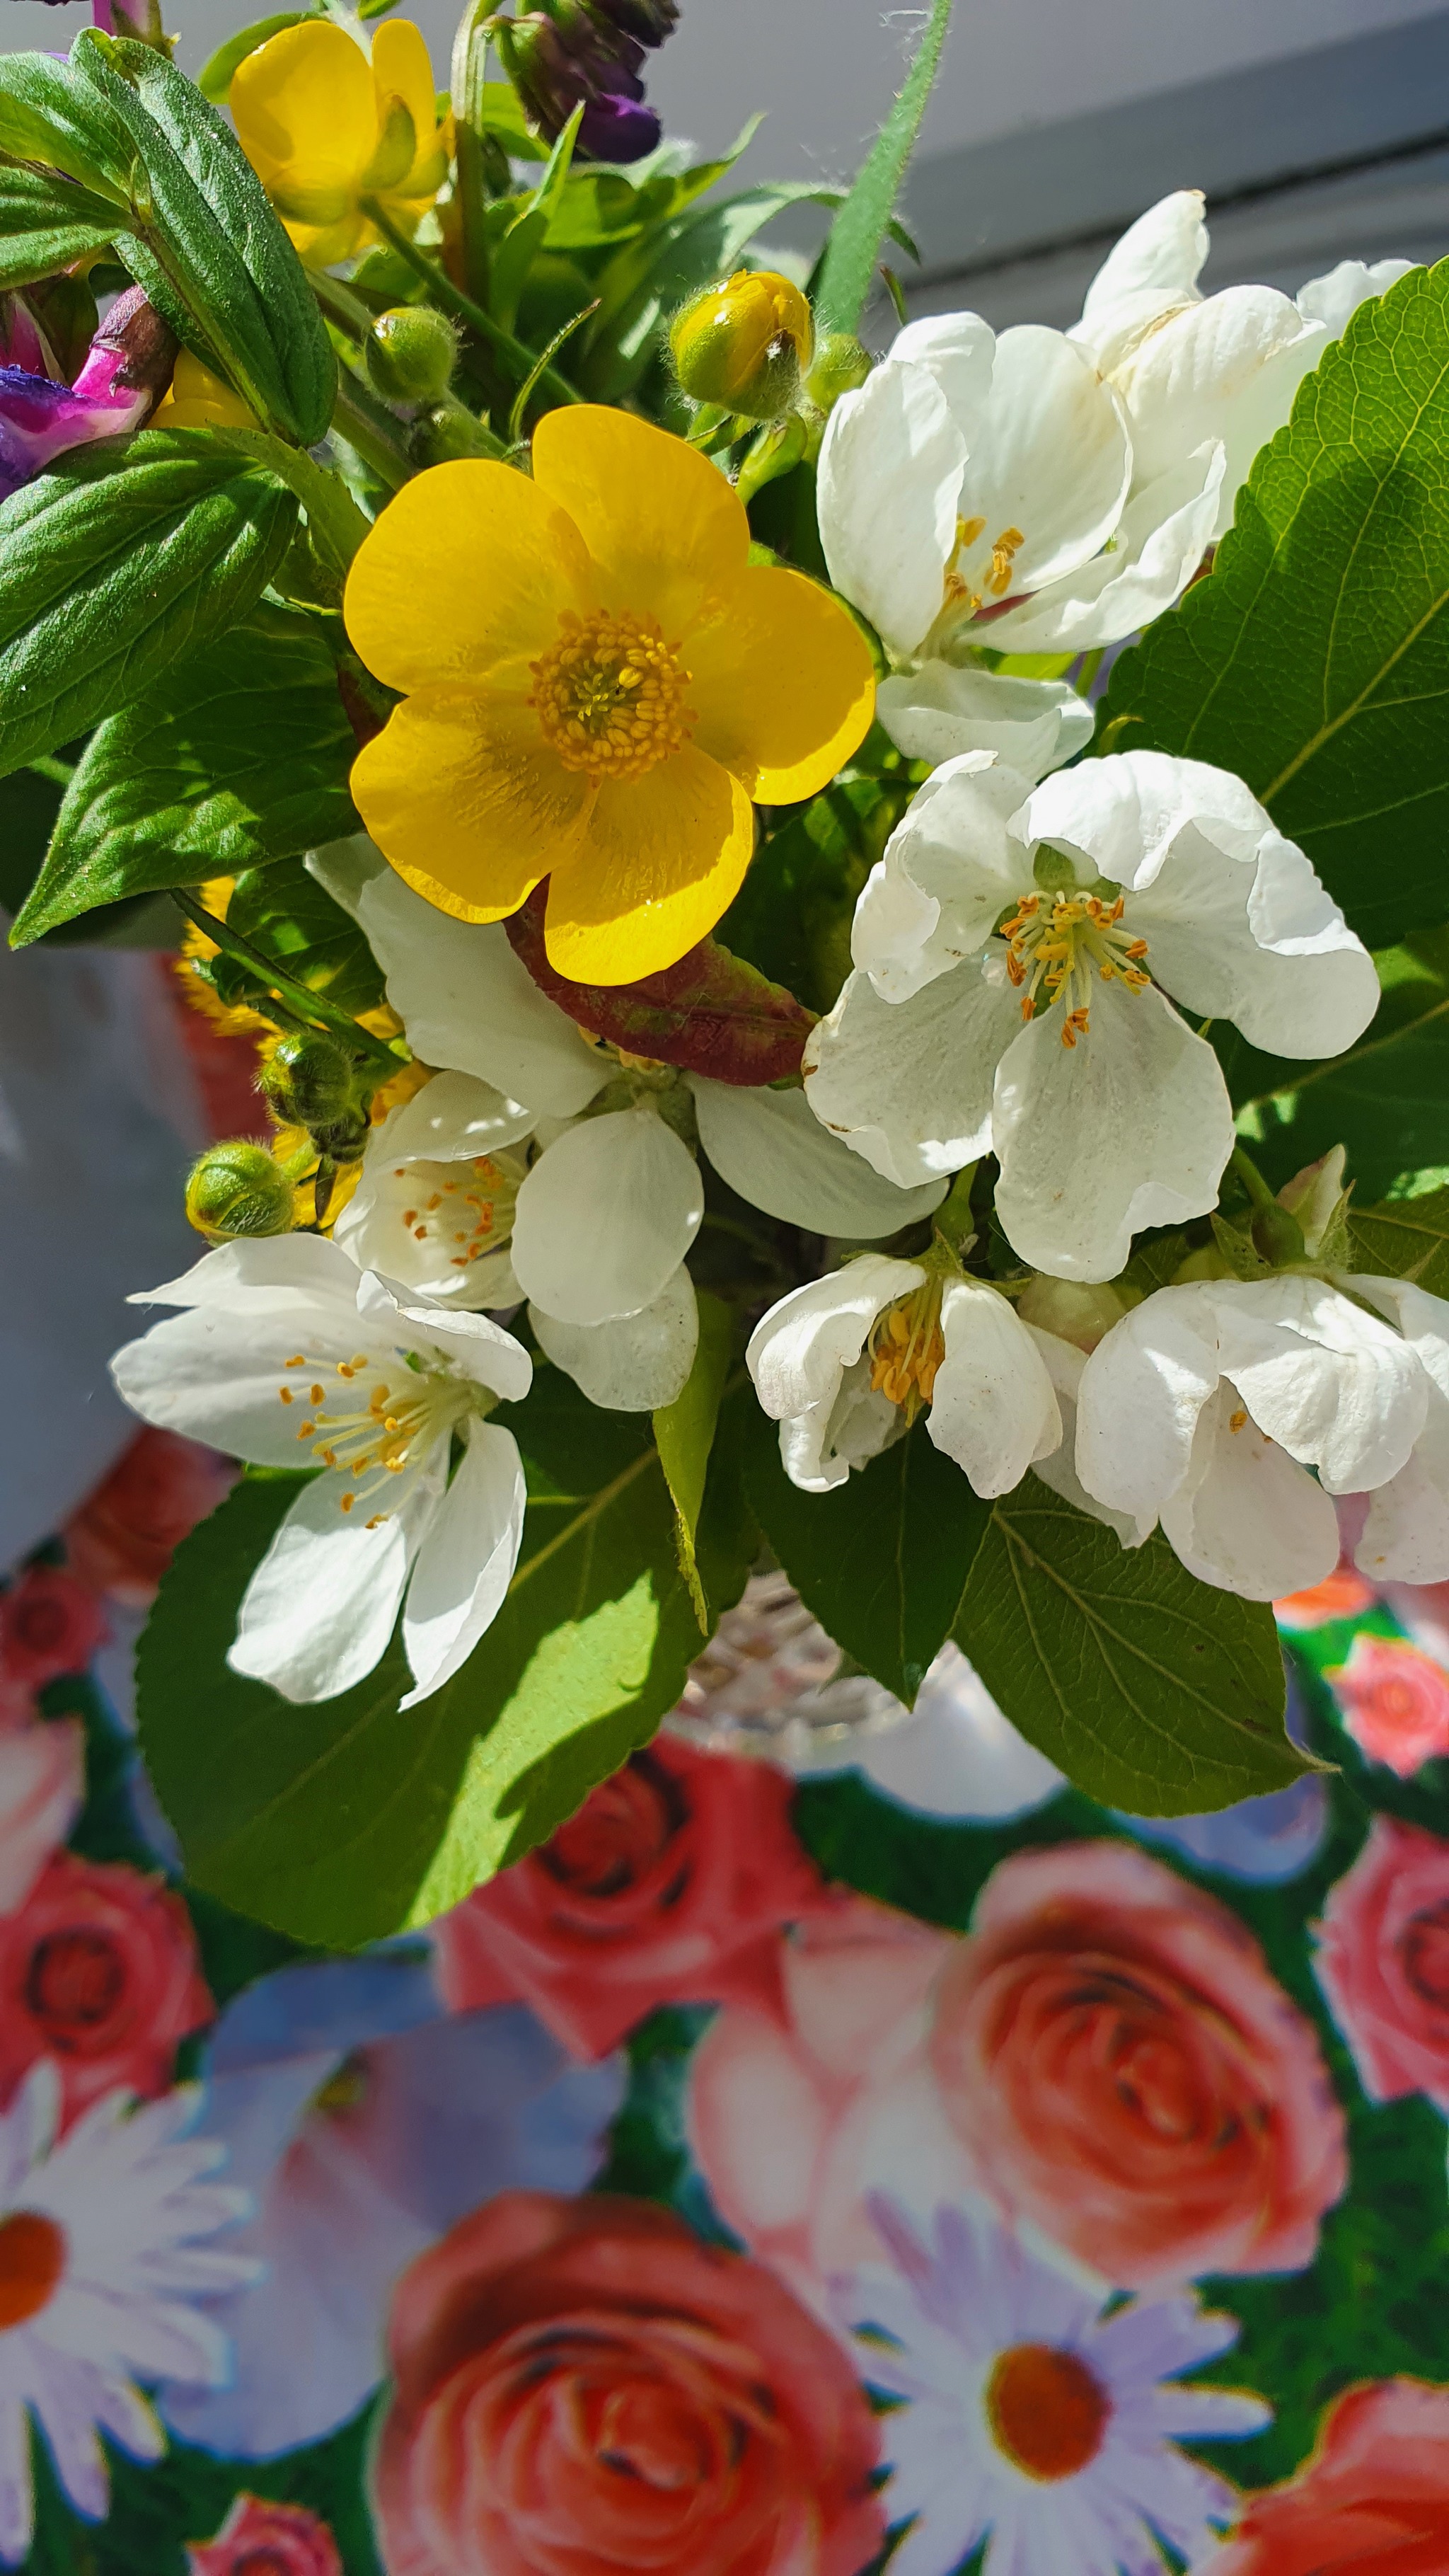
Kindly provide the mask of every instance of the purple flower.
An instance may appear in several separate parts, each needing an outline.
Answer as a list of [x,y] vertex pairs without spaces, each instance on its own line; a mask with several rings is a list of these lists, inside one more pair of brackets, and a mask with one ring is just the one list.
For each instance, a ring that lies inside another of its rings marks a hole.
[[[0,499],[10,495],[62,452],[86,441],[123,436],[139,426],[171,373],[176,343],[139,288],[122,295],[97,333],[74,386],[58,381],[26,364],[0,364]],[[13,306],[7,347],[15,354],[38,357],[41,349],[32,323],[26,333]]]
[[643,46],[657,49],[673,31],[679,20],[678,0],[587,0],[593,15],[606,27],[618,31]]
[[582,159],[628,162],[644,157],[660,140],[660,120],[646,104],[640,74],[645,57],[642,45],[620,25],[607,24],[582,0],[549,0],[549,7],[499,22],[494,33],[499,55],[531,123],[550,141],[556,139],[579,104],[585,107],[577,146]]

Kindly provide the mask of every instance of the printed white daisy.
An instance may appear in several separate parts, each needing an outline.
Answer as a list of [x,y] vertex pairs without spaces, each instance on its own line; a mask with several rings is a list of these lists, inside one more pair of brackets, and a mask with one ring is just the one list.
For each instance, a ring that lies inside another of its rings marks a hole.
[[1232,1107],[1216,1054],[1169,1001],[1236,1025],[1251,1042],[1281,1056],[1330,1057],[1352,1044],[1374,1016],[1380,992],[1373,964],[1297,846],[1286,840],[1240,780],[1209,765],[1150,752],[1128,752],[1081,764],[1034,787],[984,753],[947,762],[917,795],[862,892],[852,931],[855,970],[806,1045],[806,1093],[817,1116],[883,1175],[904,1186],[959,1169],[989,1149],[1000,1161],[995,1211],[1016,1252],[1038,1269],[1078,1281],[1108,1280],[1124,1266],[1134,1232],[1210,1211],[1235,1140]]
[[[403,1708],[430,1696],[460,1668],[501,1607],[517,1561],[527,1495],[514,1437],[486,1419],[496,1400],[519,1401],[531,1386],[532,1362],[518,1341],[487,1317],[414,1302],[317,1235],[231,1243],[206,1255],[188,1274],[129,1301],[184,1309],[117,1353],[111,1369],[121,1394],[141,1418],[262,1466],[323,1469],[296,1496],[244,1595],[229,1663],[300,1703],[331,1697],[361,1680],[383,1656],[402,1608],[403,1642],[415,1684]],[[450,1482],[453,1437],[465,1445]]]
[[188,2086],[137,2108],[127,2092],[112,2093],[89,2110],[57,2146],[59,2087],[53,2066],[40,2063],[0,2119],[0,2563],[17,2567],[28,2555],[33,2529],[29,2418],[41,2428],[69,2503],[91,2521],[106,2515],[109,2493],[101,2432],[136,2457],[153,2462],[165,2451],[165,2435],[138,2381],[219,2385],[227,2370],[227,2341],[191,2301],[196,2294],[230,2290],[257,2277],[256,2262],[196,2242],[249,2212],[247,2194],[199,2180],[224,2160],[224,2147],[185,2136],[200,2103],[200,2089]]
[[938,1204],[945,1186],[934,1178],[902,1190],[867,1169],[817,1124],[800,1091],[738,1088],[663,1067],[623,1063],[612,1049],[589,1042],[533,983],[500,925],[463,924],[420,899],[364,842],[313,855],[314,870],[360,922],[387,977],[389,997],[422,1061],[446,1069],[394,1113],[369,1144],[358,1189],[334,1231],[354,1260],[426,1296],[471,1309],[527,1303],[538,1343],[602,1407],[645,1411],[674,1401],[689,1375],[698,1338],[695,1296],[684,1261],[705,1214],[696,1144],[732,1190],[769,1215],[825,1235],[864,1241],[891,1234]]
[[1176,2449],[1176,2442],[1242,2437],[1263,2429],[1272,2411],[1255,2395],[1180,2385],[1180,2375],[1229,2349],[1239,2333],[1236,2319],[1200,2311],[1191,2297],[1129,2301],[1112,2309],[1003,2231],[983,2207],[964,2203],[939,2207],[926,2243],[896,2201],[873,2195],[870,2213],[897,2267],[864,2269],[839,2299],[841,2322],[857,2329],[860,2373],[867,2384],[906,2402],[881,2418],[882,2446],[891,2471],[883,2499],[890,2521],[910,2523],[891,2560],[892,2576],[949,2576],[985,2541],[985,2576],[1165,2576],[1159,2539],[1193,2565],[1235,2515],[1234,2489]]

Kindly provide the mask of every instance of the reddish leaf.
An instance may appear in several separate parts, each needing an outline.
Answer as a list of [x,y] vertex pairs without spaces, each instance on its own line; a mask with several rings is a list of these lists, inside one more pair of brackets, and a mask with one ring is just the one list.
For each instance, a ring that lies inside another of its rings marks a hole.
[[797,1073],[815,1015],[788,992],[709,936],[672,966],[632,984],[609,986],[576,983],[559,974],[547,960],[544,936],[546,883],[506,923],[509,939],[538,986],[580,1027],[634,1054],[682,1067],[735,1086],[759,1086]]

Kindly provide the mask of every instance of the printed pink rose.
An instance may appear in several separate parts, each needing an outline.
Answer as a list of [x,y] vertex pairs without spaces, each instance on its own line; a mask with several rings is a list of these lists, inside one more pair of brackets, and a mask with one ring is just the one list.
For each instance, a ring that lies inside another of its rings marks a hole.
[[187,2548],[188,2576],[344,2576],[343,2560],[329,2527],[309,2510],[292,2504],[271,2502],[243,2493],[238,2495],[213,2541]]
[[1327,1674],[1346,1730],[1368,1757],[1389,1767],[1401,1778],[1411,1777],[1428,1759],[1449,1753],[1449,1673],[1417,1646],[1402,1640],[1362,1632],[1354,1638],[1346,1663]]
[[67,2126],[96,2099],[120,2086],[152,2098],[170,2086],[177,2043],[213,2018],[215,2007],[200,1971],[190,1917],[182,1900],[160,1881],[123,1864],[94,1864],[62,1851],[49,1860],[21,1908],[0,1921],[0,2103],[8,2103],[27,2070],[42,2056],[54,2061],[61,2079],[63,2125]]
[[777,1992],[777,1928],[825,1901],[821,1882],[792,1833],[789,1780],[767,1765],[659,1739],[593,1792],[580,1811],[545,1844],[505,1870],[435,1926],[442,1991],[455,2010],[522,1999],[577,2056],[600,2057],[653,2008],[663,2003],[769,1999]]
[[44,1866],[69,1833],[82,1804],[85,1778],[84,1728],[79,1720],[40,1721],[0,1732],[0,1915],[10,1914],[23,1905]]
[[1319,1932],[1316,1966],[1320,1983],[1353,2054],[1360,2081],[1370,2098],[1380,2103],[1422,2091],[1449,2117],[1449,1843],[1421,1829],[1382,1815],[1376,1818],[1357,1861],[1329,1892]]
[[110,1633],[104,1610],[91,1591],[75,1575],[57,1567],[32,1564],[0,1597],[0,1673],[10,1685],[31,1693],[59,1676],[82,1673]]
[[1349,2390],[1325,2414],[1315,2450],[1292,2480],[1253,2496],[1233,2537],[1204,2564],[1203,2576],[1380,2576],[1444,2576],[1449,2564],[1449,2388],[1402,2378]]
[[234,1466],[204,1446],[163,1429],[146,1427],[133,1439],[105,1480],[90,1495],[64,1531],[69,1560],[79,1580],[127,1607],[148,1608],[177,1546],[221,1501],[236,1476]]
[[778,1994],[730,2005],[716,2017],[691,2061],[687,2119],[692,2149],[719,2213],[756,2255],[772,2264],[809,2303],[825,2307],[831,2276],[884,2256],[865,2203],[871,2191],[885,2189],[924,2213],[970,2184],[970,2167],[944,2120],[927,2058],[931,2000],[943,1964],[959,1946],[955,1938],[861,1897],[849,1896],[813,1917],[779,1945]]
[[991,2194],[1008,2214],[1027,2218],[1119,2288],[1165,2284],[1206,2272],[1257,2273],[1301,2268],[1314,2258],[1320,2218],[1347,2186],[1343,2123],[1312,2029],[1270,1974],[1258,1945],[1237,1915],[1125,1842],[1093,1842],[1020,1853],[998,1865],[976,1905],[971,1936],[942,1971],[931,2054],[948,2116]]
[[675,2215],[643,2201],[507,2192],[465,2220],[402,2276],[389,2333],[395,2391],[376,2454],[375,2497],[381,2552],[390,2576],[722,2576],[859,2576],[883,2542],[885,2518],[868,2481],[879,2457],[875,2423],[843,2349],[761,2265],[699,2242]]

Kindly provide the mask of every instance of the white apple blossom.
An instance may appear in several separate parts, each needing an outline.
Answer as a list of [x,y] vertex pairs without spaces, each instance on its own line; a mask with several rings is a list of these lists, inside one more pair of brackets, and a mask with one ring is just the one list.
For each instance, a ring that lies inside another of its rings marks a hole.
[[912,803],[860,898],[851,937],[855,970],[806,1047],[806,1094],[818,1118],[902,1188],[996,1153],[996,1214],[1016,1251],[1038,1269],[1083,1282],[1111,1279],[1125,1264],[1134,1232],[1209,1212],[1234,1143],[1233,1111],[1216,1054],[1172,1005],[1234,1023],[1251,1042],[1280,1056],[1331,1057],[1352,1044],[1374,1016],[1380,992],[1373,964],[1308,863],[1236,777],[1201,763],[1131,751],[1084,763],[1035,787],[985,754],[966,754],[940,768]]
[[505,1308],[525,1299],[539,1345],[599,1405],[644,1411],[672,1402],[688,1377],[697,1342],[697,1307],[684,1261],[704,1215],[703,1184],[694,1142],[733,1191],[771,1216],[827,1236],[867,1241],[892,1234],[939,1203],[945,1184],[933,1177],[902,1190],[867,1169],[818,1125],[800,1090],[734,1087],[668,1067],[623,1066],[614,1051],[588,1041],[535,986],[500,925],[466,925],[428,905],[385,866],[347,865],[348,849],[313,863],[366,931],[417,1054],[445,1070],[393,1114],[369,1143],[357,1192],[335,1227],[336,1240],[361,1264],[449,1306]]
[[[187,1275],[131,1300],[183,1309],[117,1353],[111,1367],[120,1392],[141,1418],[262,1466],[322,1469],[296,1496],[245,1592],[229,1663],[299,1703],[328,1698],[358,1683],[383,1656],[402,1608],[404,1646],[415,1683],[404,1709],[430,1696],[460,1668],[501,1607],[518,1557],[526,1495],[517,1445],[509,1432],[485,1419],[496,1400],[521,1400],[530,1386],[533,1365],[519,1342],[487,1317],[414,1302],[318,1235],[231,1243],[206,1255]],[[454,1437],[464,1446],[450,1481]]]
[[1263,1279],[1196,1281],[1155,1292],[1111,1330],[1084,1364],[1078,1395],[1076,1470],[1088,1492],[1113,1507],[1159,1522],[1180,1558],[1199,1578],[1253,1599],[1283,1597],[1324,1580],[1339,1560],[1340,1532],[1332,1496],[1367,1493],[1371,1503],[1355,1559],[1366,1572],[1420,1582],[1449,1576],[1449,1304],[1401,1280],[1345,1275],[1341,1285],[1298,1272]]

